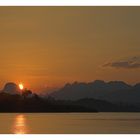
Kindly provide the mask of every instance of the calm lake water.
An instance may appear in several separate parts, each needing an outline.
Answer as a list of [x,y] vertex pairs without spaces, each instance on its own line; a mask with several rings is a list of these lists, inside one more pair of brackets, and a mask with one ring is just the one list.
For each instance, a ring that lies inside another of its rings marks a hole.
[[42,113],[26,114],[2,113],[0,115],[0,133],[3,134],[55,134],[122,134],[120,133],[127,134],[135,134],[140,133],[140,113]]

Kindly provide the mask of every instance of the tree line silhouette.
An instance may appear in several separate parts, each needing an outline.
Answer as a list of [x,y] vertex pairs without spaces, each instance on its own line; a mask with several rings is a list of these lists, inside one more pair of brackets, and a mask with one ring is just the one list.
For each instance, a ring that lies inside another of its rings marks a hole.
[[54,112],[59,113],[64,112],[68,113],[69,112],[139,112],[140,110],[140,108],[132,105],[126,104],[114,104],[103,100],[99,100],[91,98],[85,98],[73,101],[71,100],[57,100],[54,98],[50,96],[43,98],[29,90],[25,89],[26,90],[23,90],[21,95],[17,94],[12,95],[7,93],[1,92],[0,95],[0,112],[10,112],[14,113],[21,112],[31,113],[38,112]]

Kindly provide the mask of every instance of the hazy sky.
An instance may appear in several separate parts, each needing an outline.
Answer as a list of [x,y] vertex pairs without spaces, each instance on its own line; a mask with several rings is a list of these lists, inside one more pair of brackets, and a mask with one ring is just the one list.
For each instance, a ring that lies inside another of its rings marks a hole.
[[64,83],[76,81],[84,81],[88,82],[97,79],[101,79],[106,81],[115,80],[122,80],[133,84],[140,81],[140,7],[0,7],[0,87],[2,88],[5,83],[9,81],[18,82],[16,83],[22,82],[29,88],[38,91],[46,88],[47,87],[58,87],[63,85]]

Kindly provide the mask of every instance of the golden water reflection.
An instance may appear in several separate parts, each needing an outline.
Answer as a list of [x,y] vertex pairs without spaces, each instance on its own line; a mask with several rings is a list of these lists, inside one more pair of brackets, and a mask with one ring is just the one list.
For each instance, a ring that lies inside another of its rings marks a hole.
[[15,134],[24,134],[28,133],[27,124],[26,123],[26,119],[25,115],[19,114],[21,115],[17,115],[15,118],[14,124],[13,125],[12,132]]

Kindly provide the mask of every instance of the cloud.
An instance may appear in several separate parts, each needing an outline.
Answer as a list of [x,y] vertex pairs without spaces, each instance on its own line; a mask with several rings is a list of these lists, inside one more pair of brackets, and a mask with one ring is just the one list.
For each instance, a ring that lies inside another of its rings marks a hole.
[[103,65],[103,67],[109,67],[118,68],[129,69],[133,69],[140,68],[140,56],[136,56],[125,60],[116,61],[112,62],[109,62]]

